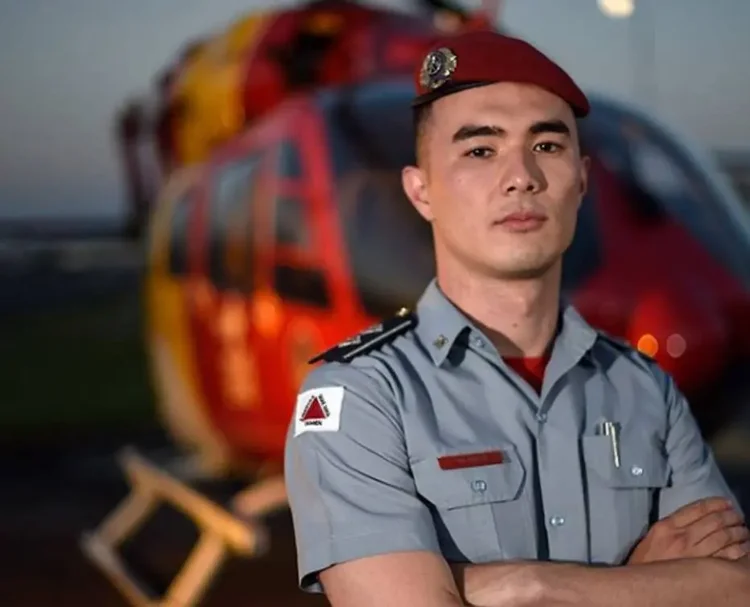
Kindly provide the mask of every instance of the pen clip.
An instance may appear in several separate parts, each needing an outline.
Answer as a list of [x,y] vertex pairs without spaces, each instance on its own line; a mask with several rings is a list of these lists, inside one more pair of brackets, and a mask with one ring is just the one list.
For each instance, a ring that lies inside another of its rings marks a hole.
[[620,468],[620,456],[619,433],[619,423],[607,421],[605,424],[605,435],[609,437],[612,447],[614,464],[616,468]]

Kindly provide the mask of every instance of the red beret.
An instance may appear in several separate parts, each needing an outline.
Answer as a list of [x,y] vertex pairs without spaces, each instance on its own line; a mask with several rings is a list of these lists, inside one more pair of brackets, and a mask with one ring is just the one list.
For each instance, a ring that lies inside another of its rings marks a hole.
[[412,105],[418,106],[452,93],[482,85],[500,82],[513,82],[533,84],[547,90],[565,100],[571,107],[576,117],[586,116],[590,109],[588,99],[571,78],[562,68],[530,44],[522,40],[491,31],[468,32],[440,39],[433,45],[415,75],[417,95]]

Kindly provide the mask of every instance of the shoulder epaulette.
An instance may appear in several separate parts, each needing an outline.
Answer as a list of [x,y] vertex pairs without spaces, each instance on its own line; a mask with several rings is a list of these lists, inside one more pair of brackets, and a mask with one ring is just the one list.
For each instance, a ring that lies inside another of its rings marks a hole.
[[653,357],[641,351],[635,346],[623,338],[615,336],[600,330],[597,330],[599,336],[618,350],[625,353],[635,355],[649,362],[654,362],[655,360]]
[[621,350],[629,350],[633,349],[631,344],[625,339],[611,334],[601,330],[602,329],[597,329],[598,336],[611,345]]
[[313,364],[321,360],[328,362],[346,362],[392,340],[415,326],[417,322],[417,315],[407,309],[403,308],[392,317],[368,328],[353,337],[341,342],[309,360],[309,364]]

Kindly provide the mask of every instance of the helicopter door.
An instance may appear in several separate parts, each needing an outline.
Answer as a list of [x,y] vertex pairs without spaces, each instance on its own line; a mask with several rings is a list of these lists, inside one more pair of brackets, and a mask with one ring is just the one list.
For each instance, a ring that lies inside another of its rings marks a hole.
[[247,433],[247,426],[253,426],[254,416],[260,404],[260,377],[257,354],[254,347],[256,341],[251,320],[251,302],[248,297],[254,278],[255,225],[264,157],[260,152],[236,148],[230,156],[220,160],[209,168],[201,219],[202,229],[196,233],[199,265],[192,303],[192,318],[202,386],[213,421],[233,445]]
[[335,269],[321,253],[326,237],[321,231],[321,221],[316,221],[316,201],[313,188],[312,168],[308,162],[313,141],[307,137],[290,138],[279,141],[274,155],[277,171],[271,201],[268,227],[273,244],[269,271],[267,279],[278,301],[283,302],[279,307],[278,332],[275,337],[273,357],[268,358],[273,362],[266,370],[274,378],[268,385],[270,402],[278,405],[269,414],[280,427],[287,427],[289,420],[289,408],[306,374],[310,372],[309,359],[329,345],[339,325],[346,325],[332,278]]

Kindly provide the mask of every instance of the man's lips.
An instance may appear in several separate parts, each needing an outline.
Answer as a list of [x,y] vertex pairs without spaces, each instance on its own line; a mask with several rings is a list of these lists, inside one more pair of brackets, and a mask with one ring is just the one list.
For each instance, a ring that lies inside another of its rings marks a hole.
[[540,228],[547,219],[547,217],[541,213],[525,211],[519,211],[507,215],[496,223],[514,231],[532,231]]

